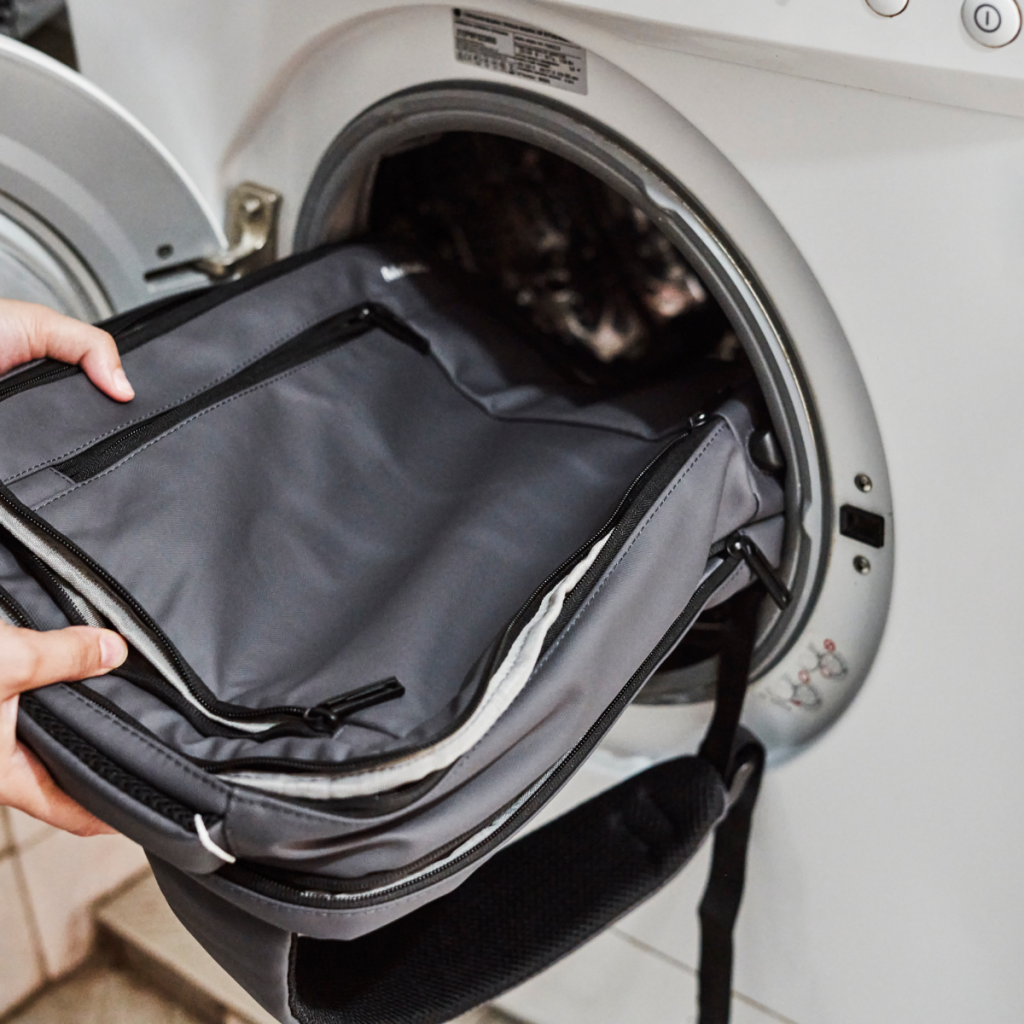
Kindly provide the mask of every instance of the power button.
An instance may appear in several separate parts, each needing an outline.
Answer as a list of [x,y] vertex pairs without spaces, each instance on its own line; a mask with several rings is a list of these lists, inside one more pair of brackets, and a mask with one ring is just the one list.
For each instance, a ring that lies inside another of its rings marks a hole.
[[983,45],[990,47],[1001,47],[1013,41],[1021,30],[1021,12],[1014,0],[964,0],[961,13],[964,28],[972,38]]

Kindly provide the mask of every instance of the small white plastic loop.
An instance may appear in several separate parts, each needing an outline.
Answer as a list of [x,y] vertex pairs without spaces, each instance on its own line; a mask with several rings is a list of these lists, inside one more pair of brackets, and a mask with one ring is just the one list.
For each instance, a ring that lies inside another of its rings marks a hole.
[[200,814],[196,813],[194,817],[194,822],[199,840],[202,846],[220,859],[228,863],[235,863],[237,858],[223,849],[214,842],[211,837]]

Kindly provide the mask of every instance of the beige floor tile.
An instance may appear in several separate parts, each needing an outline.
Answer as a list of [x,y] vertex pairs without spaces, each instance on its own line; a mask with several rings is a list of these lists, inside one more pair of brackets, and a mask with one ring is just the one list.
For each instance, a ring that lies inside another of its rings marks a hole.
[[22,849],[34,844],[57,830],[50,826],[35,819],[20,811],[12,809],[7,809],[9,828],[12,840],[15,845]]
[[[175,976],[191,987],[209,996],[227,1010],[223,1024],[274,1024],[273,1018],[258,1006],[244,990],[220,968],[174,916],[151,875],[147,875],[100,907],[97,917],[102,926],[120,939],[126,946],[164,968],[163,977]],[[451,1024],[508,1024],[508,1017],[482,1007],[459,1018]]]
[[59,831],[55,831],[36,844],[19,853],[31,903],[39,930],[47,972],[53,977],[64,973],[82,961],[88,952],[94,933],[91,905],[101,896],[145,868],[147,862],[141,848],[122,836],[102,836],[84,839]]
[[0,856],[10,848],[12,841],[8,819],[8,809],[4,807],[0,807]]
[[43,981],[40,965],[37,958],[31,929],[17,880],[14,857],[10,855],[0,858],[0,1014],[23,999]]
[[193,1017],[152,990],[119,971],[94,967],[70,978],[46,992],[5,1024],[200,1024]]

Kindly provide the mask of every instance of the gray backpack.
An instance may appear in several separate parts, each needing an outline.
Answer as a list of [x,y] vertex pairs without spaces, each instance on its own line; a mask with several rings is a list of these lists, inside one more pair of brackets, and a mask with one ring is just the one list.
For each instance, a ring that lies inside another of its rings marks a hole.
[[[156,303],[108,321],[138,396],[126,406],[107,399],[75,368],[47,361],[0,379],[0,606],[7,621],[46,630],[74,623],[112,626],[130,642],[129,661],[109,676],[49,687],[22,697],[18,730],[72,797],[145,847],[169,904],[214,957],[281,1021],[315,1024],[439,1024],[497,995],[565,955],[665,884],[717,827],[711,879],[702,907],[701,1024],[728,1019],[732,928],[742,890],[746,842],[764,751],[738,724],[763,589],[781,604],[789,598],[770,568],[781,546],[783,495],[778,479],[755,466],[747,449],[759,413],[736,366],[704,361],[688,372],[615,391],[581,382],[521,327],[493,316],[486,298],[397,251],[345,245],[298,256],[230,284]],[[657,764],[513,843],[514,837],[561,788],[706,608],[724,608],[716,712],[699,754]]]

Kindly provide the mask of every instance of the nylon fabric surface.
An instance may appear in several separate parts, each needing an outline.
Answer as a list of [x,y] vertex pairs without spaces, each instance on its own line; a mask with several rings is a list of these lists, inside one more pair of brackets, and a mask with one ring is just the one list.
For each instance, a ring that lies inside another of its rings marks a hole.
[[[252,708],[284,703],[311,706],[356,686],[396,675],[407,694],[393,705],[360,713],[343,735],[309,754],[339,759],[377,754],[430,737],[465,706],[459,692],[476,658],[540,580],[595,532],[633,478],[661,448],[661,444],[571,426],[495,420],[459,394],[433,362],[377,330],[292,373],[194,418],[112,469],[40,505],[38,512],[102,563],[147,609],[216,697]],[[240,756],[246,741],[197,737],[189,744],[187,723],[168,734],[164,715],[140,712],[142,723],[196,757]],[[118,683],[97,685],[133,710],[138,706]],[[524,524],[536,542],[523,549]]]
[[[127,353],[143,405],[124,409],[69,377],[0,401],[0,421],[38,417],[37,437],[13,436],[5,454],[11,490],[115,577],[171,640],[208,694],[249,710],[289,704],[302,710],[358,686],[396,675],[406,695],[355,714],[335,735],[237,736],[202,727],[138,676],[90,680],[94,698],[59,684],[38,693],[38,701],[97,751],[187,807],[222,809],[206,822],[219,846],[245,862],[347,885],[427,867],[459,837],[476,835],[580,742],[648,659],[710,569],[710,546],[736,529],[755,523],[774,552],[781,535],[782,489],[752,464],[747,449],[752,414],[743,402],[720,403],[727,367],[617,395],[561,379],[532,345],[467,295],[429,272],[393,278],[394,253],[358,245],[330,251],[161,333]],[[374,756],[398,760],[438,743],[467,716],[488,678],[488,657],[514,614],[563,560],[591,543],[631,484],[700,410],[709,413],[642,505],[630,505],[595,570],[566,596],[567,606],[517,697],[468,749],[412,793],[388,793],[371,815],[333,799],[294,799],[238,784],[233,772],[352,777],[377,767],[352,760]],[[427,344],[428,353],[376,327],[198,411],[90,478],[75,484],[48,467],[74,451],[218,383],[310,327],[368,301],[381,304]],[[216,875],[203,884],[272,925],[326,938],[356,937],[418,902],[323,911],[291,900],[259,897]],[[17,560],[0,554],[0,578],[46,628],[68,621]],[[133,822],[118,803],[118,824],[145,846],[158,840],[149,819]],[[88,766],[71,759],[61,769],[89,804]],[[62,402],[75,407],[66,419],[44,415]]]

